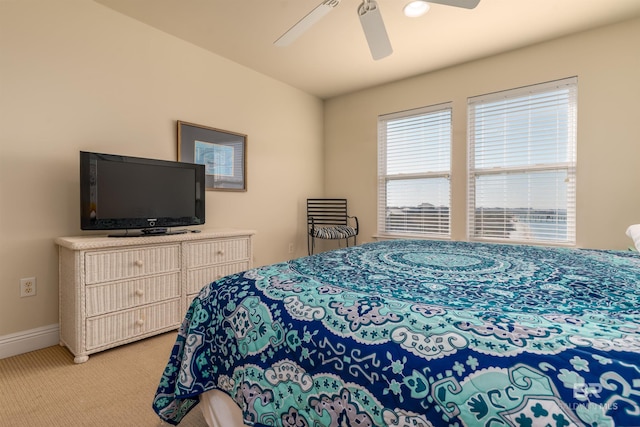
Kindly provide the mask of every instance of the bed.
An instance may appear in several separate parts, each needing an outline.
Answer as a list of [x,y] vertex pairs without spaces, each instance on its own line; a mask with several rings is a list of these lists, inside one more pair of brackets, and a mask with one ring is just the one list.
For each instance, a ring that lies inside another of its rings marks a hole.
[[[303,427],[358,426],[640,426],[640,254],[632,251],[612,251],[424,240],[395,240],[369,243],[266,266],[225,277],[204,287],[188,309],[152,404],[160,419],[175,425],[202,400],[209,415],[219,413],[223,420],[209,422],[227,427],[224,411],[234,411],[240,425]],[[211,407],[226,400],[226,409]]]

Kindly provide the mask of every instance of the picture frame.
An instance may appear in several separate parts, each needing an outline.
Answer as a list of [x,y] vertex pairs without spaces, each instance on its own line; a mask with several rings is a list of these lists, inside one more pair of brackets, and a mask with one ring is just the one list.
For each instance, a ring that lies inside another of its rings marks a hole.
[[233,191],[247,191],[246,168],[246,155],[247,135],[178,120],[177,124],[178,144],[178,161],[205,165],[206,183],[206,190]]

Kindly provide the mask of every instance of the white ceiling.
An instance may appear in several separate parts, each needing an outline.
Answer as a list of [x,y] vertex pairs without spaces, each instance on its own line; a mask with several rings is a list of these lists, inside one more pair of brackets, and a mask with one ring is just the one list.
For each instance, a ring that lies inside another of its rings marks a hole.
[[361,0],[344,0],[319,22],[288,47],[277,47],[272,44],[276,39],[319,4],[323,0],[94,0],[97,2],[158,29],[321,98],[327,98],[491,55],[576,32],[640,16],[640,0],[481,0],[478,6],[471,10],[433,4],[427,14],[419,18],[406,18],[401,10],[408,0],[377,0],[395,53],[375,62],[371,57],[356,11]]

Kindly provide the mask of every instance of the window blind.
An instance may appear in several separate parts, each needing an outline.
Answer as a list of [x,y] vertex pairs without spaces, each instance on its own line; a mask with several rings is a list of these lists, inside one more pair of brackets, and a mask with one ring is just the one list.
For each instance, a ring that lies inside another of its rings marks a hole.
[[380,116],[378,122],[378,233],[384,235],[410,235],[419,236],[428,235],[450,237],[450,181],[449,177],[451,165],[451,104],[447,103],[429,107]]
[[576,176],[577,77],[557,81],[474,97],[468,99],[469,165],[468,233],[471,240],[502,240],[575,245]]

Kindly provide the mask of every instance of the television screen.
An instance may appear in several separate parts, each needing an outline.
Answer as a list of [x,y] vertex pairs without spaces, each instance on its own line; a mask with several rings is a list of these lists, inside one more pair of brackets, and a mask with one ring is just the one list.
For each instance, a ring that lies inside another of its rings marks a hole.
[[141,230],[145,234],[169,232],[167,227],[174,227],[205,224],[205,178],[204,165],[80,151],[81,230],[105,230],[122,229]]

